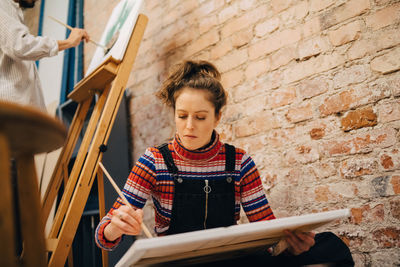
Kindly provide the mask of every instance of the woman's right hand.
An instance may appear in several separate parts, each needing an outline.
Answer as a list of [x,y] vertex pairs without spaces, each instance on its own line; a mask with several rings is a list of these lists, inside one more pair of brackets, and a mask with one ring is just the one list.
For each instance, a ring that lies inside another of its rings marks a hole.
[[107,240],[113,241],[122,236],[123,234],[128,235],[139,235],[141,231],[141,227],[143,216],[143,211],[140,209],[134,210],[130,207],[124,205],[117,208],[119,209],[114,210],[112,215],[111,222],[105,227],[104,231],[104,235]]

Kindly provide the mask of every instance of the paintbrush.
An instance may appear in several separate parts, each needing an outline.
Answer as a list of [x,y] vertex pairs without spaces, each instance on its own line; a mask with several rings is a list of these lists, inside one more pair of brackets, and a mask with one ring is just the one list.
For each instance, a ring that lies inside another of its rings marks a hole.
[[[104,166],[100,161],[99,163],[98,163],[101,168],[112,185],[117,192],[118,194],[128,207],[129,207],[134,210],[134,209],[125,197],[112,178],[107,171]],[[150,238],[152,238],[152,236],[150,232],[143,222],[141,225],[142,229],[147,237]]]
[[[72,31],[73,29],[72,27],[51,16],[47,16],[51,19],[60,24],[68,29]],[[102,48],[103,48],[105,55],[107,51],[108,52],[109,49],[105,46],[97,42],[90,39],[89,38],[89,42],[91,42],[97,46],[101,47]]]

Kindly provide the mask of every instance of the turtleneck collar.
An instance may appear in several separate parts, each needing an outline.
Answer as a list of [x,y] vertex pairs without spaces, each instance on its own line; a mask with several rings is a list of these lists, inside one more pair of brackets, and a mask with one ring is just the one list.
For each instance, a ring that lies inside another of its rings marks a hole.
[[181,159],[189,161],[206,161],[210,160],[216,156],[220,150],[222,145],[222,144],[219,140],[219,134],[215,131],[214,130],[212,138],[209,144],[196,150],[189,150],[184,147],[178,135],[176,133],[174,140],[172,141],[174,149],[177,154]]

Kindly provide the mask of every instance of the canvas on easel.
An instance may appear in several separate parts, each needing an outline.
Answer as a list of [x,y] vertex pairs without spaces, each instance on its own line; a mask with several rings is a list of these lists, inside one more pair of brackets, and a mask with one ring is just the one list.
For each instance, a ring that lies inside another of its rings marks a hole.
[[121,0],[114,9],[103,32],[101,39],[99,43],[107,48],[97,47],[85,75],[87,76],[108,58],[111,57],[117,61],[122,60],[131,35],[139,14],[141,11],[143,4],[143,0]]
[[154,238],[137,240],[117,264],[116,267],[129,266],[144,266],[180,260],[179,264],[185,265],[185,263],[206,263],[210,258],[214,260],[224,253],[236,251],[245,250],[262,247],[267,248],[276,243],[284,237],[283,230],[288,229],[288,230],[305,232],[314,230],[322,226],[350,216],[350,211],[346,209],[337,210],[284,218],[250,223],[225,227],[204,230]]

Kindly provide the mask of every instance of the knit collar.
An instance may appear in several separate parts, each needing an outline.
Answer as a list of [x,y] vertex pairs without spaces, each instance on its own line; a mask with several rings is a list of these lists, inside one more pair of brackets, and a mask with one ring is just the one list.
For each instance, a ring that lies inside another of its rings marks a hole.
[[184,147],[178,135],[176,133],[174,140],[172,141],[174,149],[174,150],[178,156],[182,159],[186,161],[199,161],[199,163],[204,161],[208,161],[212,159],[216,156],[217,156],[219,151],[220,151],[222,144],[219,140],[219,135],[215,130],[214,133],[215,137],[213,141],[211,141],[209,145],[196,150],[189,150]]

